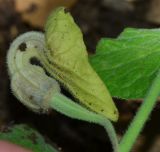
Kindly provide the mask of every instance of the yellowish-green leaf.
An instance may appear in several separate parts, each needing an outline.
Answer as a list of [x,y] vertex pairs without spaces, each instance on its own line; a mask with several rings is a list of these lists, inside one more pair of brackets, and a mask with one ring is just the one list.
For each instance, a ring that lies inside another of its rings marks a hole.
[[48,50],[44,50],[45,59],[44,66],[48,72],[58,80],[60,81],[62,85],[72,93],[75,98],[79,100],[81,104],[85,105],[88,108],[109,118],[115,122],[118,118],[118,112],[114,103],[105,85],[91,66],[88,61],[88,56],[84,42],[82,33],[78,26],[75,23],[70,13],[66,12],[64,8],[62,7],[55,10],[50,16],[47,22],[45,30],[46,43]]

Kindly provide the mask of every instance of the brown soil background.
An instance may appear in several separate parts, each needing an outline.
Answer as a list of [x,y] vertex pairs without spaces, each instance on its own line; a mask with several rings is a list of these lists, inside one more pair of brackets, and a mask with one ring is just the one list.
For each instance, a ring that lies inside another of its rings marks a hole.
[[[6,125],[24,123],[36,128],[42,135],[47,138],[64,152],[108,152],[112,151],[110,143],[106,134],[103,128],[99,126],[76,120],[73,120],[62,115],[54,111],[49,115],[39,115],[30,111],[21,104],[12,94],[10,88],[10,84],[6,66],[6,55],[10,44],[16,36],[27,31],[34,30],[43,31],[43,20],[39,23],[34,23],[30,16],[26,18],[24,14],[36,13],[37,5],[35,4],[26,9],[20,6],[20,11],[16,6],[17,0],[0,0],[0,127]],[[77,23],[81,28],[84,34],[84,39],[90,53],[94,53],[98,41],[103,37],[115,37],[122,32],[125,27],[152,28],[156,28],[160,26],[160,4],[159,0],[110,0],[80,0],[70,5],[68,1],[67,5],[70,6],[70,10]],[[159,119],[160,113],[160,107],[157,105],[145,127],[140,137],[137,141],[132,152],[160,152],[160,123]],[[141,102],[142,101],[125,101],[114,99],[120,111],[120,119],[115,125],[119,138],[124,133]],[[44,13],[44,10],[39,9],[39,11]]]

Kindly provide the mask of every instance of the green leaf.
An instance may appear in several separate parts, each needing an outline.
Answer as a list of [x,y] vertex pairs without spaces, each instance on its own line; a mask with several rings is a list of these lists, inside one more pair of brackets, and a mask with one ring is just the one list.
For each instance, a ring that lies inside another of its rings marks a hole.
[[156,73],[160,66],[160,29],[138,29],[128,28],[123,31],[117,39],[109,39],[105,38],[101,39],[97,46],[97,50],[96,54],[90,57],[90,62],[98,74],[104,82],[108,88],[112,96],[120,98],[129,99],[143,98],[147,91],[152,81],[155,77]]
[[53,148],[53,147],[46,143],[46,142],[40,134],[36,131],[29,127],[25,125],[21,124],[22,125],[16,125],[12,128],[6,128],[4,132],[0,133],[0,140],[6,140],[11,142],[12,143],[19,145],[28,149],[30,149],[34,152],[59,152]]

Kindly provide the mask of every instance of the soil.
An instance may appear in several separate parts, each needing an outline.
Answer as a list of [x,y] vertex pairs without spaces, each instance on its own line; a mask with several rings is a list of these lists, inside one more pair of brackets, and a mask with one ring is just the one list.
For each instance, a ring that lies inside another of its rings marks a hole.
[[[48,115],[39,115],[27,109],[15,98],[10,89],[10,83],[6,66],[6,54],[10,44],[16,36],[27,31],[34,30],[42,31],[42,29],[32,26],[22,20],[21,15],[16,12],[14,8],[14,0],[6,0],[2,2],[0,0],[0,126],[11,124],[25,123],[37,129],[43,135],[48,138],[64,152],[108,152],[112,151],[109,140],[103,128],[99,126],[76,120],[73,120],[54,111],[53,111]],[[145,16],[149,8],[150,4],[150,0],[138,0],[133,3],[134,9],[130,9],[126,7],[121,8],[121,2],[117,0],[117,7],[110,5],[106,6],[102,0],[80,0],[71,8],[71,12],[77,23],[81,28],[84,34],[85,42],[90,53],[94,53],[98,41],[103,37],[108,37],[115,38],[122,32],[125,27],[154,28],[160,26],[146,20]],[[146,126],[133,151],[140,152],[145,152],[154,144],[154,137],[156,138],[159,133],[160,124],[157,116],[160,115],[158,104],[151,117],[152,118]],[[119,122],[115,124],[117,134],[121,137],[135,113],[141,102],[137,101],[128,101],[130,102],[114,99],[120,111],[120,117]]]

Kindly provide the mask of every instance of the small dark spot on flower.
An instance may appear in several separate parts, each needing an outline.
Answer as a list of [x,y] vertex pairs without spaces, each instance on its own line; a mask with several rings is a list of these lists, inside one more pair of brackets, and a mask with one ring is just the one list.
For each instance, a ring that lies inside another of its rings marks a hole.
[[21,43],[18,48],[20,51],[26,51],[27,45],[26,47],[26,43]]
[[37,57],[34,57],[30,58],[30,64],[38,66],[42,68],[47,76],[49,77],[53,77],[44,69],[46,68],[43,68],[43,66],[39,59]]
[[42,67],[42,65],[40,61],[35,57],[33,57],[30,59],[30,63],[33,65],[39,66]]

